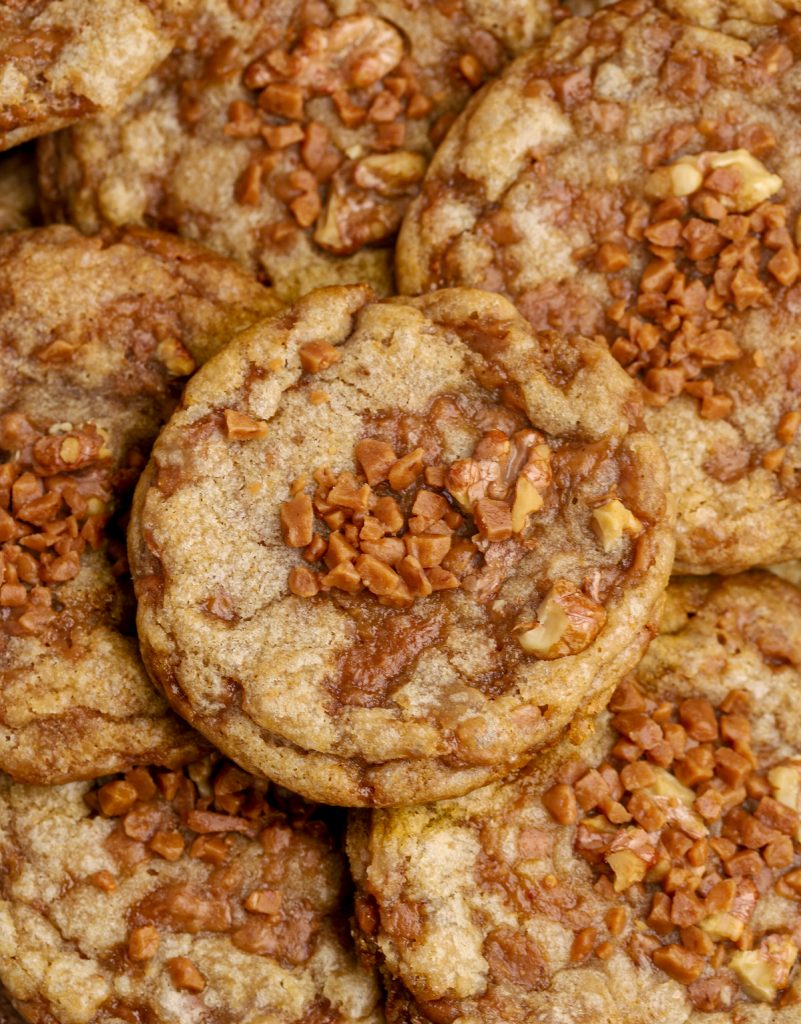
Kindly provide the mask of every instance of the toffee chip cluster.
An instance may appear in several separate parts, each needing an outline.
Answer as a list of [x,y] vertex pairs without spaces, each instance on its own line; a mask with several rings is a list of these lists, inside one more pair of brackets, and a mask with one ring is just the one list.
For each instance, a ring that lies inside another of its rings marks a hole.
[[[623,681],[609,704],[618,738],[607,761],[587,771],[573,763],[567,771],[572,777],[558,781],[543,794],[543,803],[557,823],[576,827],[575,848],[598,873],[597,889],[608,897],[627,901],[635,917],[642,916],[644,923],[629,942],[634,959],[648,958],[672,978],[685,984],[694,1007],[706,1011],[723,1010],[733,1004],[737,985],[756,1001],[771,1002],[787,987],[799,953],[798,934],[792,927],[757,930],[751,923],[758,901],[772,888],[782,898],[801,901],[801,823],[797,809],[801,783],[801,763],[791,760],[763,766],[751,745],[750,694],[732,690],[717,709],[704,698],[689,698],[678,703],[648,699],[632,681]],[[577,931],[570,955],[574,962],[611,955],[610,939],[600,940],[599,928],[588,926]],[[609,911],[605,924],[612,938],[620,933],[630,909],[621,904]]]

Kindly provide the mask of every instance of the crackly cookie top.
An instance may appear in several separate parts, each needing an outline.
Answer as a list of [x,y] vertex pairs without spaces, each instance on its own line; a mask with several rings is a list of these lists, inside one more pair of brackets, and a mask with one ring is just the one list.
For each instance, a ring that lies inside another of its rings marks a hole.
[[368,280],[384,293],[390,290],[389,246],[411,197],[415,195],[433,150],[473,91],[551,26],[552,0],[441,0],[423,4],[380,0],[204,0],[190,40],[141,89],[118,118],[95,120],[92,126],[49,142],[43,161],[43,179],[53,212],[85,228],[111,223],[148,223],[174,229],[237,259],[274,283],[283,299],[295,299],[316,285]]
[[176,762],[195,747],[196,739],[170,715],[148,681],[137,651],[124,542],[129,500],[154,436],[169,413],[186,376],[233,332],[277,307],[272,295],[236,267],[194,245],[148,231],[123,232],[106,237],[84,238],[71,228],[55,227],[0,236],[0,513],[0,768],[25,781],[56,781],[101,774],[146,757],[155,761]]
[[62,127],[90,114],[116,110],[146,75],[166,57],[179,34],[185,31],[196,0],[104,0],[103,4],[87,0],[5,0],[0,6],[0,150]]
[[123,775],[53,787],[31,787],[0,777],[0,978],[26,1019],[61,1024],[114,1024],[155,1020],[185,1024],[256,1024],[267,1020],[289,1024],[381,1024],[376,981],[354,958],[347,920],[350,912],[346,866],[337,841],[339,823],[291,794],[267,786],[213,752],[177,771],[138,766]]
[[801,199],[794,99],[801,72],[801,19],[795,15],[761,26],[737,19],[735,36],[671,15],[647,0],[634,0],[606,8],[587,19],[570,19],[488,88],[448,135],[406,220],[398,248],[399,285],[408,294],[454,284],[490,287],[510,296],[535,326],[604,335],[614,356],[642,386],[649,423],[674,465],[679,509],[678,564],[693,571],[732,570],[796,555],[801,514],[794,497],[800,452],[797,376],[801,349],[795,324],[801,297],[798,221]]
[[578,748],[564,742],[510,783],[488,787],[461,799],[427,807],[379,811],[353,822],[349,851],[358,886],[357,913],[365,954],[382,964],[391,988],[389,1021],[527,1022],[533,1020],[604,1020],[613,1024],[798,1021],[797,963],[801,939],[801,760],[798,707],[801,593],[767,573],[739,577],[676,582],[670,586],[661,632],[636,670],[618,687],[593,736]]
[[375,301],[365,287],[320,289],[266,325],[244,333],[195,379],[157,444],[136,500],[129,542],[139,602],[138,627],[146,663],[181,713],[248,767],[325,800],[346,804],[389,804],[464,791],[524,758],[581,711],[603,706],[623,660],[634,660],[671,561],[671,518],[662,453],[638,425],[629,381],[601,345],[534,334],[504,298],[455,289],[418,300]]

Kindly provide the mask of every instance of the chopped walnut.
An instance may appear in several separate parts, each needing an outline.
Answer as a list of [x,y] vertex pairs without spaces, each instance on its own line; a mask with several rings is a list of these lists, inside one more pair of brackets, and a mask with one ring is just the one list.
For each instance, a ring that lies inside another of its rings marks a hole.
[[518,640],[523,650],[543,659],[554,659],[581,652],[589,646],[601,631],[606,620],[606,610],[569,581],[559,580],[554,584],[537,610],[536,625],[518,627]]
[[593,510],[593,526],[605,552],[613,550],[625,534],[633,538],[637,537],[643,530],[643,524],[625,506],[619,499],[613,499]]

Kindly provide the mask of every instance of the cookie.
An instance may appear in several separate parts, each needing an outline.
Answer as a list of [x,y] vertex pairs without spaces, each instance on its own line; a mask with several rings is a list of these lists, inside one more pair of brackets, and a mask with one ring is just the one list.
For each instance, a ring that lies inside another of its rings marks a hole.
[[647,0],[634,0],[606,8],[589,19],[568,19],[473,101],[436,155],[420,196],[410,208],[398,242],[398,274],[401,291],[412,294],[447,285],[485,286],[509,295],[534,326],[605,336],[613,354],[639,383],[649,404],[644,420],[668,454],[678,506],[677,571],[726,571],[795,558],[801,553],[801,512],[797,484],[801,455],[797,386],[801,349],[797,320],[801,302],[797,219],[801,208],[801,141],[792,112],[801,71],[801,18],[793,16],[774,26],[749,26],[738,38],[672,18]]
[[28,147],[23,147],[0,157],[0,232],[23,229],[32,226],[38,219],[38,199],[36,185],[36,168],[34,150]]
[[190,382],[180,407],[160,436],[135,498],[129,541],[142,654],[151,673],[183,716],[242,765],[314,799],[345,805],[389,805],[462,793],[524,761],[578,715],[600,709],[645,642],[672,560],[672,517],[664,459],[651,437],[639,427],[630,382],[602,345],[585,340],[568,345],[554,334],[535,335],[505,298],[457,289],[414,300],[375,301],[363,287],[320,289],[268,323],[244,332]]
[[169,53],[177,39],[187,29],[196,0],[72,0],[7,0],[0,9],[0,150],[73,123],[87,116],[117,111],[132,92]]
[[125,557],[125,530],[131,493],[158,429],[170,413],[186,376],[238,329],[277,308],[272,295],[235,266],[193,244],[153,232],[133,230],[87,239],[70,227],[56,226],[0,236],[0,566],[0,769],[26,782],[69,781],[123,769],[138,761],[173,764],[196,748],[196,736],[171,715],[150,683],[137,653],[133,599]]
[[801,737],[801,592],[766,573],[726,578],[686,579],[671,585],[660,634],[634,673],[618,688],[594,735],[578,748],[564,743],[531,765],[514,781],[487,787],[461,799],[424,807],[378,811],[354,817],[348,848],[357,882],[357,914],[365,955],[381,962],[391,987],[388,1022],[527,1023],[533,1021],[602,1021],[609,1024],[794,1023],[799,1020],[799,929]]
[[0,778],[0,977],[26,1021],[59,1024],[234,1022],[238,1024],[383,1024],[376,978],[357,963],[349,931],[349,881],[345,859],[337,843],[338,824],[298,798],[267,787],[214,753],[177,772],[138,766],[124,776],[51,787],[31,787]]
[[391,291],[391,244],[405,209],[421,182],[428,161],[455,116],[478,86],[552,26],[552,0],[445,0],[422,4],[389,0],[204,0],[192,37],[140,89],[118,117],[99,117],[45,143],[42,152],[42,182],[50,215],[88,230],[129,223],[159,226],[203,242],[273,283],[282,299],[293,300],[319,285],[368,281],[383,294]]

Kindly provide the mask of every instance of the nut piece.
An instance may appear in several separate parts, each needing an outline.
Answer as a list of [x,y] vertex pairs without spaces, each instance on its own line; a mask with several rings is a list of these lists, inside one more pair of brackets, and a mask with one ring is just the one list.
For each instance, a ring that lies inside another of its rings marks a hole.
[[719,912],[710,915],[699,922],[700,926],[714,942],[728,940],[735,942],[740,939],[746,923],[728,912]]
[[630,849],[623,849],[606,854],[606,862],[615,874],[614,891],[618,893],[643,880],[647,870],[647,863]]
[[794,810],[799,810],[799,792],[801,788],[801,766],[795,765],[780,765],[771,769],[768,773],[768,780],[773,790],[774,797],[777,801]]
[[762,942],[757,950],[739,951],[732,956],[729,964],[748,995],[759,1001],[771,1002],[775,999],[777,990],[787,987],[790,972],[798,956],[798,948],[788,936],[778,935],[768,935]]
[[690,195],[700,189],[703,183],[703,175],[690,157],[684,157],[673,164],[657,168],[649,177],[645,184],[645,194],[650,198],[661,200],[673,197],[679,198]]
[[360,188],[373,191],[387,198],[401,197],[423,179],[428,163],[425,157],[420,153],[402,150],[398,150],[385,154],[373,154],[360,160],[354,169],[354,180]]
[[233,409],[226,409],[224,413],[227,435],[231,440],[248,440],[264,438],[268,431],[268,423]]
[[725,209],[738,213],[748,213],[775,194],[783,187],[783,180],[777,175],[771,174],[761,162],[745,149],[723,152],[706,152],[696,156],[684,156],[671,165],[657,168],[646,182],[645,193],[649,198],[660,199],[687,196],[699,190],[703,184],[719,194],[719,200]]
[[158,343],[156,350],[156,356],[164,365],[169,373],[174,376],[189,376],[196,368],[196,361],[182,343],[177,338],[167,338]]
[[553,659],[580,652],[589,646],[601,631],[606,620],[606,612],[604,608],[583,593],[578,587],[566,580],[557,580],[537,610],[537,625],[518,633],[518,641],[525,652],[543,659]]
[[625,533],[633,538],[643,531],[643,524],[616,498],[593,510],[593,518],[592,527],[606,554],[615,548]]
[[202,992],[206,986],[206,981],[198,969],[187,957],[174,957],[167,962],[168,969],[173,985],[178,989],[196,993]]
[[[724,168],[733,170],[740,179],[734,192],[721,196],[721,202],[728,208],[740,213],[749,212],[781,190],[783,182],[780,176],[770,173],[766,167],[744,148],[732,151],[709,154],[707,165],[713,172]],[[707,184],[712,186],[714,181],[712,174],[707,177]]]
[[532,482],[526,476],[522,475],[517,479],[514,502],[512,508],[512,533],[521,533],[525,528],[529,515],[540,510],[543,504],[542,494],[537,490]]
[[651,767],[655,775],[655,781],[645,789],[648,795],[667,798],[677,803],[681,803],[692,806],[696,798],[695,792],[682,784],[674,775],[663,768],[653,765]]

